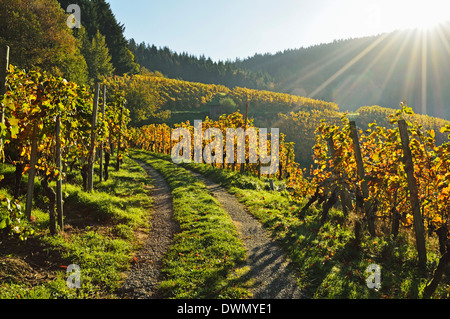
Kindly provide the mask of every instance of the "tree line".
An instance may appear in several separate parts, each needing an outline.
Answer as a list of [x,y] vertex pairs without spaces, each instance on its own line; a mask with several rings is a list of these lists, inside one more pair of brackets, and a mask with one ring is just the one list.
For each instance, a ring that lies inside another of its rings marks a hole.
[[219,84],[232,88],[237,86],[255,89],[273,89],[273,84],[271,78],[267,72],[246,70],[237,67],[234,62],[228,61],[221,61],[215,62],[203,55],[199,57],[189,54],[186,52],[178,53],[171,50],[167,47],[159,48],[154,45],[150,45],[143,42],[138,44],[134,39],[129,39],[129,48],[134,55],[137,63],[151,71],[158,71],[168,77],[182,79],[187,81],[200,82],[208,84]]

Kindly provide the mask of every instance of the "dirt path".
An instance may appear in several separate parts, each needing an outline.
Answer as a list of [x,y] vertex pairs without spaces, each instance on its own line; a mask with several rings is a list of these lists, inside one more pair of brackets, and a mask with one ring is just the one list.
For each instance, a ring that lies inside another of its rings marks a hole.
[[[293,270],[279,246],[270,238],[259,222],[248,213],[243,205],[232,195],[219,185],[197,173],[191,172],[195,177],[204,182],[210,192],[217,198],[221,205],[230,215],[235,225],[247,251],[247,258],[243,267],[250,268],[241,280],[251,282],[251,290],[255,299],[295,299],[303,297],[297,286],[293,274]],[[165,180],[159,173],[150,166],[136,160],[144,168],[153,180],[154,215],[151,220],[152,226],[143,248],[138,252],[122,289],[124,298],[140,299],[159,298],[157,291],[158,284],[162,279],[161,268],[163,255],[170,247],[173,236],[180,228],[173,218],[173,209],[170,189]]]
[[127,274],[127,278],[122,289],[124,298],[139,299],[156,299],[160,298],[157,291],[158,284],[162,279],[161,269],[162,265],[162,257],[168,250],[171,244],[173,236],[179,229],[179,225],[173,218],[173,210],[171,192],[167,183],[163,177],[155,170],[150,166],[139,161],[135,161],[144,168],[153,181],[153,187],[152,196],[154,201],[153,206],[153,213],[151,221],[151,227],[149,235],[142,249],[137,252],[131,268]]
[[297,299],[302,297],[293,274],[293,270],[286,258],[280,247],[271,239],[258,221],[248,213],[244,206],[232,195],[227,192],[224,188],[199,174],[192,172],[197,178],[204,182],[209,190],[217,199],[225,210],[228,212],[237,228],[241,238],[247,251],[247,255],[246,266],[250,267],[250,271],[244,276],[253,281],[252,290],[255,299]]

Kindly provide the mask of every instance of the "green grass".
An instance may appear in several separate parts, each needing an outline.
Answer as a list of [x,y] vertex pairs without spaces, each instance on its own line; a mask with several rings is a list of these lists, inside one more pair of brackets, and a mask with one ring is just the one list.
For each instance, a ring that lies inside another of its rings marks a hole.
[[[367,235],[363,238],[360,249],[355,246],[353,228],[350,219],[344,217],[341,210],[331,209],[328,220],[324,225],[320,224],[321,208],[312,206],[307,213],[299,214],[305,202],[292,201],[286,191],[270,191],[268,179],[255,177],[226,170],[213,168],[209,165],[190,163],[183,166],[203,174],[224,186],[230,193],[234,194],[265,227],[281,245],[298,270],[298,283],[308,298],[327,298],[331,299],[346,298],[396,298],[421,298],[423,290],[437,265],[438,257],[432,238],[427,242],[428,259],[427,272],[421,272],[417,266],[417,254],[410,230],[404,231],[395,239],[387,236],[371,238]],[[366,282],[369,275],[366,270],[370,264],[378,264],[381,268],[381,286],[380,290],[368,289]],[[450,286],[443,281],[436,292],[433,298],[449,298]]]
[[[73,184],[65,184],[63,188],[65,205],[66,232],[51,237],[48,232],[48,214],[44,211],[45,203],[43,197],[38,195],[32,215],[35,220],[32,225],[35,229],[35,234],[32,239],[37,240],[48,254],[50,263],[61,263],[56,279],[31,288],[27,283],[10,282],[0,284],[0,298],[29,298],[33,299],[42,298],[46,299],[59,298],[116,298],[115,293],[120,286],[124,271],[128,268],[133,254],[139,248],[139,243],[133,232],[138,229],[148,229],[149,209],[151,205],[151,200],[145,187],[149,180],[140,166],[130,159],[125,159],[124,163],[119,172],[111,171],[109,181],[100,183],[97,179],[94,185],[95,192],[87,193],[82,190],[77,177],[72,178]],[[65,269],[70,264],[78,264],[81,269],[81,289],[68,289],[66,283],[67,276]],[[39,184],[36,191],[39,195]]]
[[49,237],[45,237],[44,242],[54,250],[57,249],[63,258],[67,263],[80,265],[81,271],[81,279],[82,287],[77,293],[78,297],[89,298],[95,298],[111,294],[118,288],[122,279],[122,273],[127,267],[131,258],[131,254],[136,247],[130,242],[122,239],[114,238],[100,234],[94,231],[86,231],[81,234],[73,235],[67,238],[61,236]]
[[[267,180],[198,164],[182,164],[187,168],[200,172],[220,183],[239,199],[280,244],[297,268],[297,280],[307,298],[421,298],[423,290],[437,265],[438,255],[431,239],[427,241],[428,262],[426,273],[417,269],[417,255],[410,231],[403,230],[397,238],[364,236],[358,249],[355,245],[352,225],[340,210],[332,209],[326,224],[320,225],[321,208],[312,206],[308,212],[300,214],[303,203],[291,200],[287,192],[271,191]],[[139,245],[134,234],[135,230],[148,228],[148,215],[151,202],[145,186],[149,181],[140,166],[126,158],[120,173],[112,170],[109,182],[96,183],[94,193],[86,193],[81,190],[79,175],[72,175],[72,183],[64,186],[66,217],[73,224],[71,232],[51,237],[48,232],[48,215],[45,210],[45,200],[40,193],[40,184],[36,184],[36,207],[32,213],[36,220],[29,225],[36,231],[29,240],[39,242],[48,254],[48,260],[58,269],[56,279],[34,286],[18,282],[1,282],[0,287],[0,298],[113,298],[123,279],[122,274],[128,268],[132,255]],[[168,181],[173,192],[175,216],[181,228],[164,260],[164,271],[166,278],[159,287],[167,298],[250,298],[247,284],[242,281],[238,266],[245,259],[245,252],[230,218],[202,184],[189,171],[170,162],[170,157],[133,150],[132,155],[156,168]],[[72,263],[80,265],[82,272],[82,289],[68,289],[65,281],[67,277],[64,267]],[[366,287],[366,267],[374,263],[381,266],[381,289],[377,291]],[[448,298],[450,294],[448,282],[442,281],[433,298]],[[7,180],[13,173],[13,169],[3,164],[2,172]],[[3,187],[0,193],[11,197],[9,187]]]
[[249,296],[248,292],[239,280],[239,276],[234,276],[231,271],[245,259],[245,251],[230,217],[220,206],[216,199],[209,193],[204,184],[199,181],[188,171],[164,159],[154,157],[150,153],[141,151],[132,151],[132,157],[151,165],[165,177],[172,190],[175,219],[180,223],[180,232],[175,236],[173,244],[165,256],[163,271],[167,277],[160,285],[162,293],[169,298],[244,298]]

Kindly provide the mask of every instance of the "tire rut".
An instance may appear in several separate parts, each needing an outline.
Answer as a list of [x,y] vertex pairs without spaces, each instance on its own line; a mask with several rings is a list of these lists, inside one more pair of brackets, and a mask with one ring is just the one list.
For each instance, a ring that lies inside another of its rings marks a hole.
[[237,199],[218,184],[198,173],[191,171],[193,175],[203,182],[225,210],[229,213],[237,229],[241,239],[247,251],[247,257],[245,265],[251,269],[245,274],[243,280],[251,280],[251,290],[255,299],[297,299],[302,297],[302,293],[298,287],[297,282],[294,276],[294,269],[277,243],[270,239],[268,234],[259,221],[255,219]]
[[149,234],[142,248],[136,253],[131,267],[127,274],[127,278],[121,290],[123,298],[132,299],[159,299],[163,297],[158,294],[158,287],[159,283],[163,278],[161,271],[163,257],[170,247],[174,236],[179,230],[179,226],[173,217],[172,195],[169,186],[163,176],[150,166],[140,161],[135,160],[147,173],[153,181],[152,193],[153,203],[153,214],[150,221],[151,225]]

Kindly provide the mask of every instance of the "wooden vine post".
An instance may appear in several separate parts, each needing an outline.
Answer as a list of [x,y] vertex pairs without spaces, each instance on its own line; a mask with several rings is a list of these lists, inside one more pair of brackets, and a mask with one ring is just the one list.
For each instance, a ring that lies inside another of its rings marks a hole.
[[[0,119],[2,124],[6,123],[5,122],[4,110],[4,106],[2,101],[3,97],[6,93],[6,78],[9,66],[9,46],[4,46],[1,48],[0,57],[0,107],[1,105],[0,112]],[[0,150],[3,150],[3,139],[0,138]]]
[[[247,100],[246,107],[245,115],[244,120],[244,141],[245,139],[245,132],[247,129],[248,111],[248,106],[249,108],[248,101]],[[244,163],[241,163],[240,170],[241,175],[243,173],[244,173],[246,161],[245,156],[244,154]]]
[[[346,190],[344,189],[336,189],[337,194],[335,195],[338,195],[341,202],[342,208],[345,216],[347,216],[349,212],[353,209],[351,201]],[[336,167],[338,162],[336,156],[335,147],[334,142],[332,134],[327,140],[328,147],[335,166],[334,169],[333,173],[337,179],[340,179],[339,172],[336,171]]]
[[155,124],[153,131],[154,134],[153,135],[152,150],[152,152],[156,152],[157,148],[156,147],[156,139],[157,131],[156,131],[157,129]]
[[94,172],[95,152],[95,144],[96,136],[97,118],[98,109],[99,91],[99,83],[96,83],[95,88],[95,92],[93,106],[93,110],[91,128],[91,140],[89,156],[88,163],[88,170],[87,187],[87,191],[92,193],[93,189]]
[[[30,161],[30,168],[28,172],[27,193],[26,200],[25,215],[29,221],[31,220],[31,216],[32,204],[34,192],[34,183],[36,171],[37,153],[37,137],[38,125],[37,120],[33,126],[31,146]],[[38,92],[38,99],[42,99],[41,98]]]
[[61,132],[61,117],[62,116],[58,115],[56,121],[55,136],[56,134],[56,167],[59,173],[57,182],[56,183],[56,206],[57,220],[60,230],[62,231],[64,230],[63,215],[63,208],[62,185],[62,172],[61,149],[61,140],[60,136]]
[[172,148],[172,129],[173,128],[169,127],[169,149],[168,154],[171,154]]
[[369,196],[369,191],[367,181],[364,180],[365,176],[365,172],[358,135],[355,121],[350,121],[350,127],[355,157],[357,165],[357,172],[358,178],[361,182],[361,190],[364,201],[364,212],[366,216],[368,224],[368,229],[371,236],[376,236],[375,229],[375,217],[372,211],[369,207],[370,205],[366,201]]
[[163,127],[162,130],[162,153],[165,154],[165,127]]
[[286,178],[288,177],[288,173],[289,159],[291,152],[291,147],[289,147],[287,151],[286,159],[285,163],[284,172],[281,177],[282,180],[282,178]]
[[[120,102],[120,106],[119,131],[118,139],[117,152],[116,171],[119,171],[120,169],[120,159],[122,147],[121,148],[122,140],[122,134],[123,118],[124,106],[122,102]],[[156,142],[156,135],[155,137],[155,144]]]
[[410,196],[410,200],[412,208],[417,251],[418,251],[419,265],[422,269],[425,269],[427,259],[425,241],[425,237],[424,224],[420,209],[420,204],[419,200],[417,182],[414,173],[414,168],[412,158],[406,121],[404,120],[399,120],[398,123],[402,146],[404,157],[403,156],[404,168],[407,175],[407,180]]
[[[99,177],[101,183],[103,179],[103,159],[104,147],[104,143],[103,141],[100,145],[99,154],[99,166],[100,171],[99,172]],[[105,118],[106,98],[106,85],[103,85],[103,93],[102,108],[101,113],[102,111],[102,119],[104,122]]]

